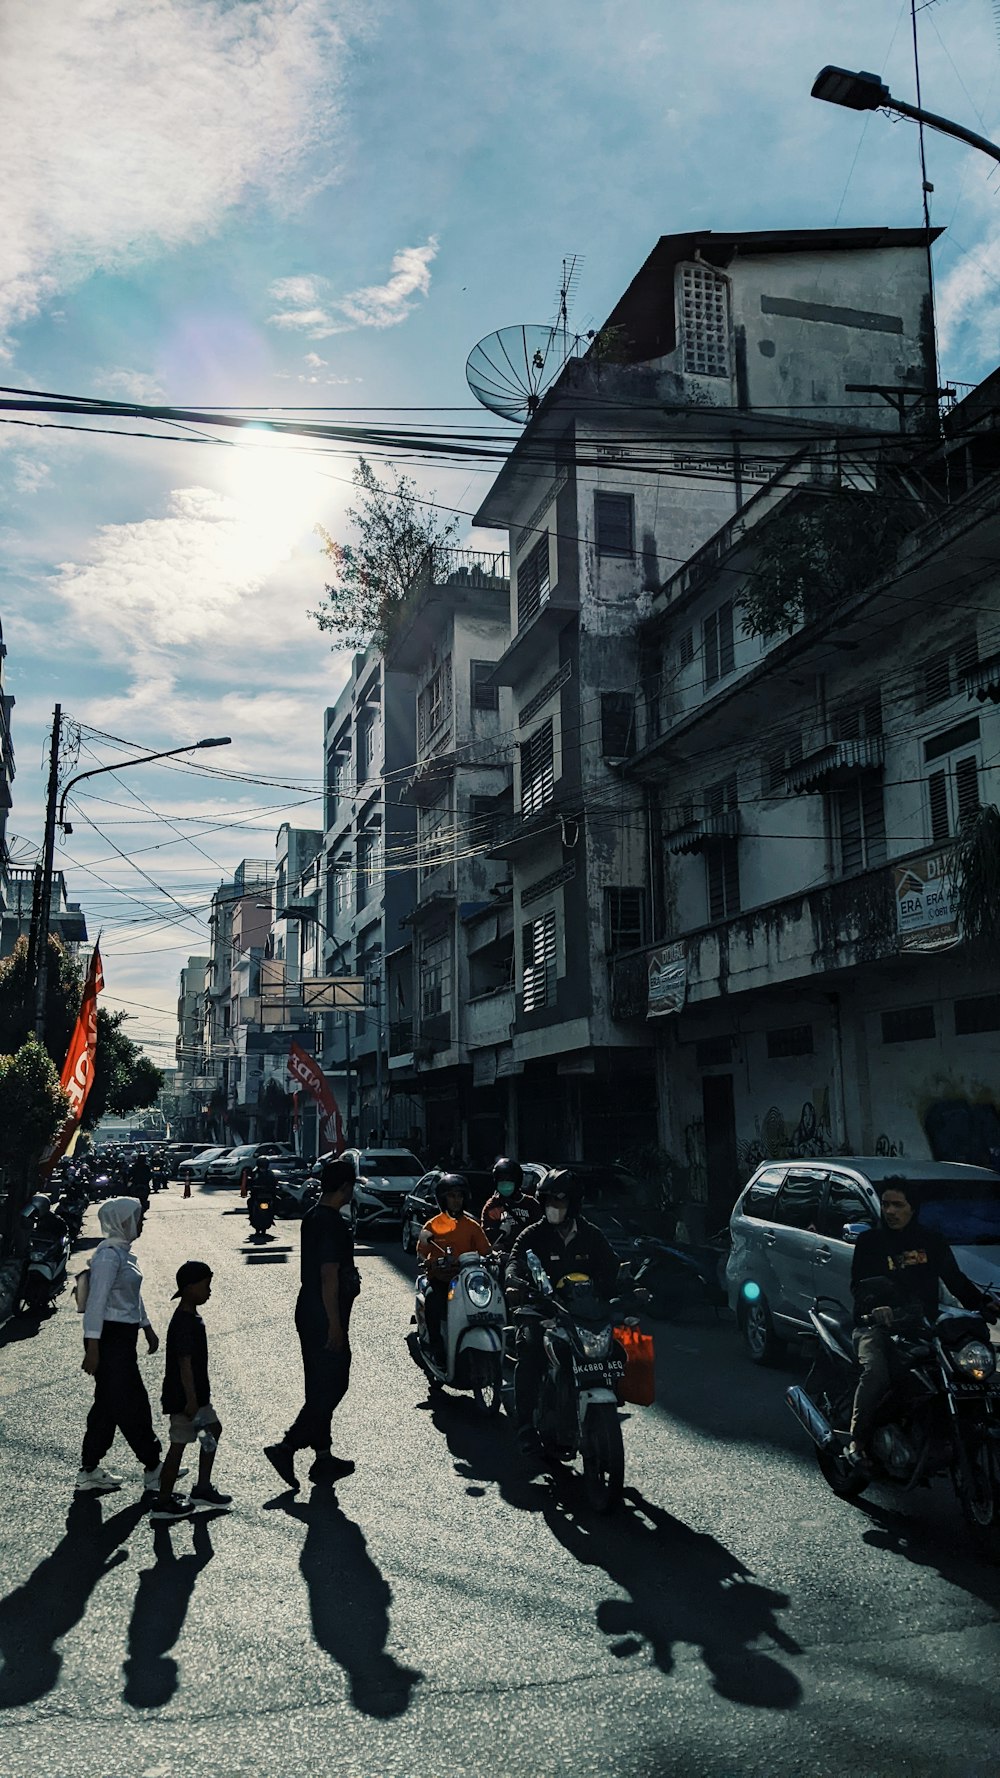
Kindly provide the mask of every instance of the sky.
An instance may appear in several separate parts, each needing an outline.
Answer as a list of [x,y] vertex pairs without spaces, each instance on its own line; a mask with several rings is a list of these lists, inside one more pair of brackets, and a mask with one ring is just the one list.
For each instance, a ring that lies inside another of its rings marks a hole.
[[[808,96],[823,63],[878,70],[898,97],[914,99],[910,0],[360,0],[5,0],[0,19],[0,190],[0,381],[9,386],[172,405],[357,409],[469,407],[464,362],[478,339],[509,323],[554,321],[564,254],[579,256],[572,327],[599,326],[663,232],[921,223],[917,131],[910,122],[837,110]],[[328,576],[316,525],[348,542],[353,459],[251,435],[228,447],[182,432],[151,439],[0,424],[0,608],[18,768],[10,824],[16,861],[32,862],[42,834],[46,741],[55,702],[83,729],[78,769],[224,732],[234,744],[200,759],[239,776],[222,780],[175,761],[82,785],[58,862],[103,944],[107,1005],[128,1012],[130,1033],[163,1065],[172,1061],[178,970],[207,949],[210,893],[244,856],[271,856],[278,823],[321,826],[322,711],[336,700],[349,664],[310,619]],[[928,134],[938,322],[943,377],[973,384],[1000,358],[1000,166],[961,144]],[[992,0],[927,0],[918,10],[923,104],[1000,141],[1000,23]],[[491,478],[489,470],[412,468],[422,494],[458,511],[464,535]]]

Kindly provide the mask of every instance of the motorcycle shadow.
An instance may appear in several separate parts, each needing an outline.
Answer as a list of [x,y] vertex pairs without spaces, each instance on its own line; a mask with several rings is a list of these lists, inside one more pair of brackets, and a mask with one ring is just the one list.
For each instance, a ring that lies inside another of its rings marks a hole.
[[[916,1566],[934,1569],[944,1581],[977,1598],[1000,1615],[1000,1558],[987,1559],[969,1543],[951,1491],[944,1485],[922,1493],[920,1500],[911,1495],[905,1511],[866,1496],[854,1501],[855,1508],[870,1522],[861,1539],[868,1546],[902,1558]],[[940,1523],[936,1517],[939,1506],[944,1516]]]

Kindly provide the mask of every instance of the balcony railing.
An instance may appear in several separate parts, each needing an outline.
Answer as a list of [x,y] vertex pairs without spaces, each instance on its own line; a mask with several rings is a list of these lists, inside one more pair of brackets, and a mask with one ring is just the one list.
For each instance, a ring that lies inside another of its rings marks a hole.
[[423,559],[411,583],[411,592],[416,592],[430,585],[438,585],[498,588],[508,583],[508,560],[505,552],[486,552],[432,545]]

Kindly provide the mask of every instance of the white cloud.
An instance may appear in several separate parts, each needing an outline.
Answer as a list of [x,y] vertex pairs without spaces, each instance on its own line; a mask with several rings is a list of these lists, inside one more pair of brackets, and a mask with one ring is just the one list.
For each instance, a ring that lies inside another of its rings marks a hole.
[[116,270],[207,236],[233,207],[257,193],[287,203],[298,187],[302,196],[304,160],[319,142],[327,146],[335,118],[343,36],[332,0],[261,0],[233,7],[227,0],[147,0],[140,6],[122,6],[119,0],[5,0],[0,85],[0,180],[4,193],[4,224],[0,240],[0,328],[34,315],[63,290],[97,269]]
[[313,370],[317,370],[327,366],[328,362],[313,351],[305,355],[304,360],[305,364]]
[[19,455],[13,459],[13,485],[17,492],[23,495],[35,494],[44,484],[50,473],[50,466],[46,463],[30,456]]
[[[431,279],[430,267],[438,252],[438,238],[432,235],[423,246],[408,246],[397,251],[391,262],[389,279],[384,284],[364,287],[339,298],[326,300],[324,294],[329,282],[315,276],[293,276],[275,281],[270,288],[271,298],[283,306],[268,318],[271,326],[303,332],[312,339],[324,339],[360,326],[383,330],[401,324],[412,311],[417,298],[429,294]],[[317,355],[309,354],[305,362],[310,363]]]
[[121,368],[97,373],[94,386],[98,392],[142,404],[156,404],[164,399],[165,391],[157,379],[148,373]]

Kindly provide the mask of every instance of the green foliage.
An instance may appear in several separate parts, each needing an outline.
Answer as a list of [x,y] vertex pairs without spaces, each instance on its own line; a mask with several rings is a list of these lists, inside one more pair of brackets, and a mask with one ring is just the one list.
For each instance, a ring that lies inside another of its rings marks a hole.
[[741,598],[743,633],[769,641],[782,634],[791,634],[798,623],[863,590],[888,569],[907,526],[901,503],[882,495],[848,490],[822,497],[810,496],[790,501],[761,527],[755,548],[753,569]]
[[966,941],[989,952],[994,962],[1000,950],[1000,810],[992,804],[980,808],[964,822],[953,848],[950,868],[956,894],[959,929]]
[[327,556],[334,564],[336,579],[325,587],[323,604],[311,614],[321,631],[334,637],[331,646],[363,649],[372,641],[383,647],[430,549],[451,543],[459,531],[456,519],[442,524],[419,508],[415,482],[393,470],[394,480],[381,481],[366,460],[361,458],[352,478],[361,496],[358,506],[347,509],[347,517],[357,529],[358,541],[351,545],[338,543],[321,527],[317,528]]
[[14,1054],[0,1054],[0,1164],[11,1167],[15,1174],[26,1174],[64,1122],[69,1110],[69,1099],[60,1086],[59,1072],[44,1048],[31,1037]]

